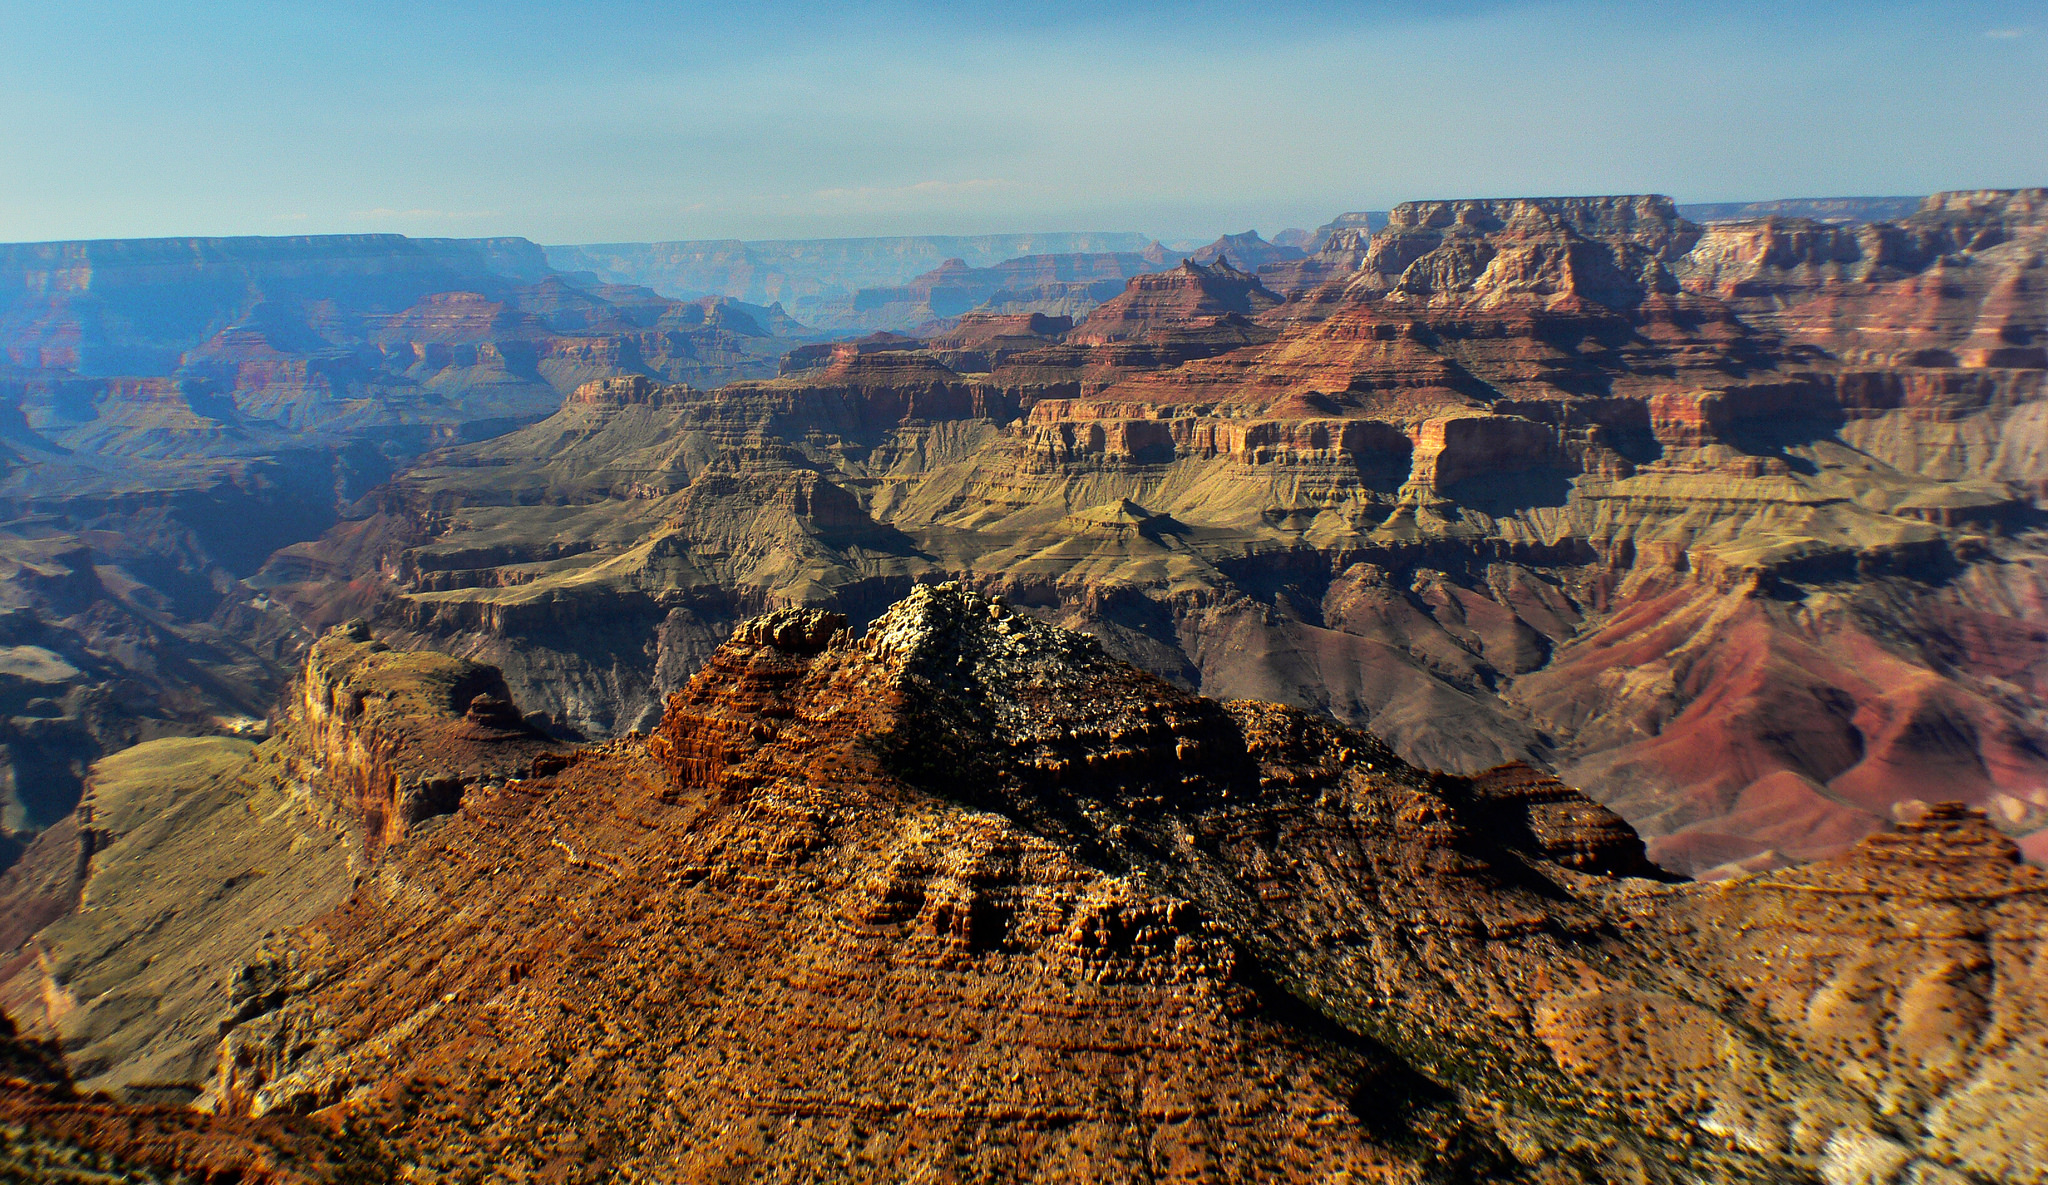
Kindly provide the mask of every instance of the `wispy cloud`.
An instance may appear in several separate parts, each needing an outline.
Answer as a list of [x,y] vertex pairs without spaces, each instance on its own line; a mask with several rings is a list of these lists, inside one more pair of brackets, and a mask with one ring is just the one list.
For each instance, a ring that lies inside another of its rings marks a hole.
[[398,209],[379,207],[374,209],[352,212],[350,218],[377,221],[428,219],[452,220],[473,219],[499,216],[500,212],[493,210],[461,211],[447,211],[428,208]]
[[1998,40],[2015,40],[2026,36],[2032,32],[2031,28],[2021,27],[2010,27],[1988,30],[1984,35],[1988,38]]
[[306,212],[279,214],[272,216],[272,221],[281,222],[302,222],[308,220],[309,216]]
[[821,201],[855,202],[883,202],[914,198],[943,197],[997,191],[1014,187],[1015,183],[1003,178],[982,178],[956,181],[928,180],[900,186],[831,187],[815,191],[812,196]]

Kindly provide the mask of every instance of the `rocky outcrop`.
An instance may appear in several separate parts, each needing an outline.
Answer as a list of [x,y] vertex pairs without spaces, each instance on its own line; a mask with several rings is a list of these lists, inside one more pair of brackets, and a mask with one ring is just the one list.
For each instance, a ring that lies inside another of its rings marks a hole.
[[284,771],[317,812],[351,831],[370,859],[426,820],[454,813],[467,793],[529,772],[537,758],[563,748],[530,725],[506,698],[502,677],[491,668],[430,652],[401,652],[374,638],[359,620],[332,631],[313,646],[278,725]]
[[1078,344],[1090,345],[1158,341],[1162,335],[1191,335],[1231,327],[1249,328],[1249,319],[1281,303],[1278,297],[1263,286],[1255,276],[1232,266],[1225,257],[1204,265],[1187,259],[1178,269],[1134,278],[1122,294],[1088,316],[1069,337]]
[[[1742,1181],[1851,1178],[1873,1162],[1916,1174],[2040,1181],[2025,1114],[2041,1105],[2040,1076],[2027,1069],[2044,1022],[2026,1002],[2048,888],[1960,808],[1946,808],[1841,864],[1711,886],[1667,883],[1619,818],[1526,767],[1457,779],[1415,771],[1370,737],[1278,705],[1204,701],[1109,658],[1099,645],[955,585],[917,588],[857,639],[836,614],[786,609],[745,624],[671,702],[657,731],[591,749],[566,768],[482,794],[275,957],[261,1000],[226,1033],[211,1099],[230,1116],[319,1109],[383,1137],[392,1158],[462,1180],[689,1178],[717,1168],[773,1180],[936,1174],[1267,1179]],[[1990,1019],[2013,1063],[1978,1076],[1951,1057]],[[1940,1070],[1907,1102],[1892,1086],[1885,1040]],[[1927,923],[1902,944],[1874,910],[1926,901]],[[1911,1025],[1870,1044],[1856,1018],[1881,1016],[1893,991]],[[1794,999],[1840,967],[1859,985]],[[1961,913],[1956,908],[1997,913],[1994,938]],[[1990,941],[1996,961],[1964,957],[1963,945]]]
[[996,313],[970,312],[955,319],[949,327],[927,339],[925,345],[947,366],[963,373],[991,371],[1012,357],[1059,343],[1074,324],[1073,316],[1050,316],[1043,313]]
[[1567,297],[1610,309],[1633,309],[1651,295],[1675,292],[1678,284],[1668,269],[1698,242],[1699,228],[1679,217],[1670,199],[1657,196],[1402,203],[1393,210],[1386,229],[1373,235],[1354,282],[1405,299],[1474,299],[1484,304],[1520,298],[1549,299]]
[[[1894,830],[1870,835],[1848,852],[1804,868],[1631,904],[1631,917],[1648,930],[1665,935],[1687,964],[1730,985],[1816,1068],[1882,1104],[1889,1126],[1855,1138],[1836,1136],[1841,1160],[1928,1170],[1925,1160],[1987,1180],[2028,1180],[2041,1175],[2039,1123],[2048,1068],[2037,1034],[2045,1022],[2038,944],[2048,908],[2048,874],[2020,864],[2012,842],[1992,829],[1981,813],[1950,802],[1927,808]],[[1593,1073],[1612,1073],[1619,1059],[1601,1058]]]
[[1327,234],[1320,233],[1314,251],[1297,260],[1277,260],[1256,268],[1262,282],[1277,293],[1294,296],[1337,278],[1348,276],[1360,269],[1370,251],[1372,232],[1362,224],[1326,227]]
[[92,766],[85,799],[72,817],[40,834],[24,858],[0,879],[0,902],[11,925],[0,929],[0,1007],[35,1037],[60,1042],[72,1073],[85,1087],[139,1102],[185,1103],[198,1095],[223,1020],[271,990],[246,967],[264,962],[270,939],[328,910],[397,851],[459,811],[468,798],[539,768],[562,768],[572,748],[541,736],[505,697],[495,670],[437,654],[403,654],[373,639],[359,622],[330,633],[313,647],[271,739],[166,738],[131,747]]
[[2042,368],[2048,364],[2048,313],[2043,312],[2035,278],[2048,237],[2048,189],[1936,193],[1908,218],[1847,228],[1779,218],[1717,225],[1680,269],[1685,287],[1720,297],[1754,321],[1848,361],[1891,366]]
[[568,403],[593,407],[634,406],[664,406],[684,400],[697,393],[691,388],[659,384],[643,375],[627,375],[614,378],[593,380],[578,387],[568,397]]
[[1223,259],[1233,260],[1240,269],[1263,276],[1269,266],[1288,263],[1305,258],[1306,253],[1295,247],[1282,246],[1262,239],[1256,230],[1248,230],[1239,234],[1225,234],[1210,244],[1197,250],[1192,257],[1195,262],[1207,264]]

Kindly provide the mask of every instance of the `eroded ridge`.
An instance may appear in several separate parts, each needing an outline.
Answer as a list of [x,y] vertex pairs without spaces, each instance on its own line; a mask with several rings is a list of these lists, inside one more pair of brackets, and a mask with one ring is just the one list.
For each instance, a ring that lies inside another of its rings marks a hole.
[[[1808,1179],[2042,1180],[2025,1126],[1962,1137],[1924,1117],[1980,1098],[2016,1117],[2042,1105],[2040,1077],[1946,1078],[1904,1109],[1871,1055],[1823,1058],[1800,1011],[1773,1001],[1769,952],[1746,938],[1755,901],[1811,895],[1799,871],[1698,886],[1662,878],[1627,825],[1571,789],[1522,767],[1461,779],[1414,770],[1372,737],[1278,705],[1204,701],[1108,657],[1099,646],[957,585],[920,586],[857,639],[833,613],[784,609],[746,623],[669,703],[659,729],[585,750],[555,772],[468,794],[449,822],[390,851],[377,878],[246,975],[250,1007],[225,1038],[210,1101],[229,1115],[311,1110],[382,1132],[395,1157],[451,1179],[964,1179],[1720,1181]],[[1919,961],[1897,962],[1883,909],[1996,883],[2000,909],[2038,916],[2040,875],[1973,841],[1982,821],[1946,808],[1904,839],[1870,840],[1850,862],[1923,846],[1905,898],[1866,884],[1874,912],[1833,921],[1830,938],[1881,991],[1915,991]],[[2002,992],[2018,1000],[2041,964],[2039,927],[2013,929]],[[2036,1049],[2044,1027],[2030,1004],[2001,1012],[2004,1042]],[[1936,1026],[1963,1024],[1935,1007],[1917,1013]]]

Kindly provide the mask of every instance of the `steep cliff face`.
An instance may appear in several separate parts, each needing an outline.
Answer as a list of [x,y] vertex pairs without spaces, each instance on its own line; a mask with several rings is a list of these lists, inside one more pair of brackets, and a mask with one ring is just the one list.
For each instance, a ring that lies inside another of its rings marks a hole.
[[1679,217],[1673,203],[1660,196],[1413,202],[1396,206],[1385,229],[1375,234],[1349,286],[1384,292],[1393,300],[1475,300],[1480,306],[1523,298],[1572,298],[1611,309],[1635,309],[1649,296],[1677,291],[1667,266],[1686,254],[1699,239],[1699,228]]
[[[1310,290],[1336,277],[1347,276],[1357,271],[1370,251],[1372,232],[1365,226],[1362,217],[1357,223],[1333,225],[1320,229],[1303,258],[1288,260],[1276,260],[1255,268],[1264,284],[1276,292],[1291,296]],[[1378,221],[1383,227],[1387,219],[1382,215]]]
[[2038,369],[2048,365],[2048,317],[2041,295],[2043,249],[2048,247],[2048,189],[1937,193],[1906,219],[1846,228],[1778,217],[1716,226],[1682,270],[1685,286],[1729,302],[1749,319],[1847,361],[1874,365]]
[[[474,797],[267,965],[280,990],[226,1034],[211,1099],[229,1115],[320,1111],[383,1135],[394,1158],[458,1180],[689,1178],[719,1171],[782,1181],[924,1174],[1001,1179],[1330,1180],[1711,1181],[1853,1178],[1873,1163],[1923,1178],[2041,1180],[2031,1124],[2014,1121],[2043,1104],[2033,1060],[2044,1020],[2029,1001],[2048,886],[1975,816],[1951,806],[1836,863],[1724,885],[1667,884],[1616,816],[1525,766],[1463,779],[1416,772],[1372,738],[1278,705],[1201,700],[1109,658],[1098,644],[951,585],[918,588],[857,640],[836,615],[787,609],[743,625],[671,702],[656,732],[590,749],[565,770]],[[1884,941],[1885,879],[1906,874],[1929,927]],[[1825,918],[1767,903],[1845,892]],[[1906,1000],[1907,1029],[1871,1030],[1891,992]]]
[[455,812],[467,792],[529,772],[536,758],[563,749],[529,724],[507,698],[503,678],[495,669],[432,652],[402,653],[373,638],[363,623],[355,622],[329,633],[312,647],[279,723],[278,748],[284,774],[306,795],[315,810],[356,834],[370,859],[424,821]]

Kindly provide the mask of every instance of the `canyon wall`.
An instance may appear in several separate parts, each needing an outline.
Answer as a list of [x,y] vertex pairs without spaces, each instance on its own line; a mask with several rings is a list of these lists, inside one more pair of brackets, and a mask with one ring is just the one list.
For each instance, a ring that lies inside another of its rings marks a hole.
[[277,548],[318,536],[352,503],[424,451],[488,437],[543,417],[584,380],[624,373],[712,385],[737,377],[766,377],[802,328],[779,311],[717,297],[689,302],[554,271],[526,240],[424,240],[371,235],[0,244],[0,651],[0,699],[0,866],[78,801],[87,767],[99,756],[162,734],[257,733],[313,633],[245,583]]
[[1791,221],[1693,225],[1662,197],[1407,203],[1359,246],[1349,270],[1288,297],[1219,260],[1142,277],[1074,325],[971,314],[931,341],[848,345],[767,381],[632,397],[588,387],[550,421],[417,467],[381,494],[377,513],[276,558],[263,585],[312,614],[327,594],[300,573],[348,574],[412,644],[448,648],[502,666],[520,697],[590,737],[643,727],[737,619],[775,604],[830,606],[861,624],[915,582],[955,576],[1099,637],[1116,652],[1192,689],[1306,705],[1375,731],[1412,762],[1458,772],[1526,759],[1561,771],[1639,826],[1667,866],[1700,874],[1818,858],[1935,797],[1976,803],[2038,855],[2048,814],[2040,499],[2048,473],[2039,360],[2041,198],[2022,192],[1938,195],[1906,221],[1848,229]]
[[83,801],[69,816],[39,832],[0,883],[0,1009],[26,1036],[59,1044],[71,1079],[87,1090],[111,1092],[131,1103],[189,1103],[209,1076],[221,1026],[277,988],[266,978],[273,938],[330,910],[390,855],[444,824],[471,797],[567,760],[571,748],[540,733],[504,696],[504,680],[492,669],[439,654],[398,652],[357,623],[330,632],[310,648],[268,740],[168,736],[123,749],[92,764]]

